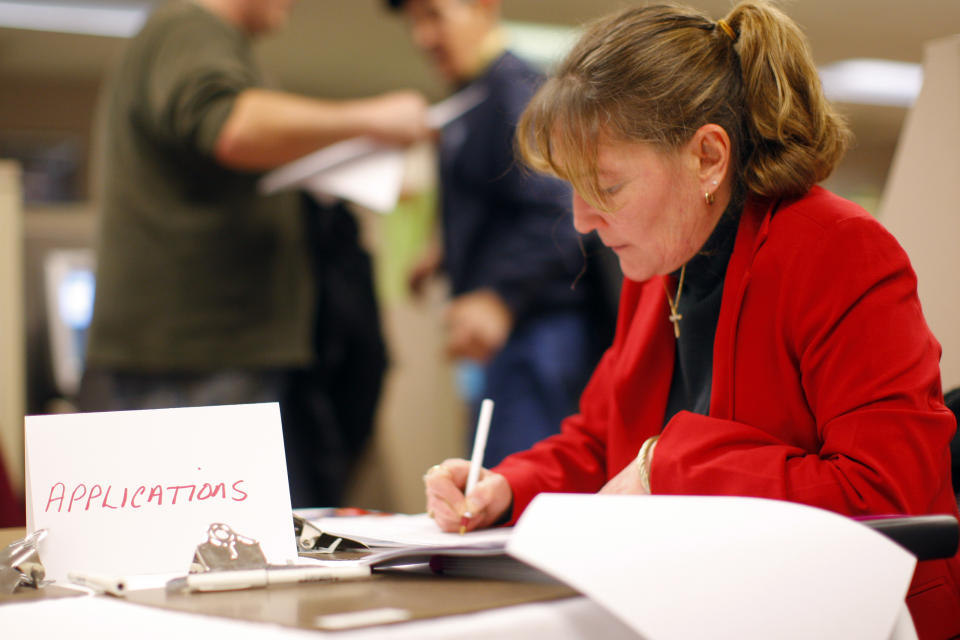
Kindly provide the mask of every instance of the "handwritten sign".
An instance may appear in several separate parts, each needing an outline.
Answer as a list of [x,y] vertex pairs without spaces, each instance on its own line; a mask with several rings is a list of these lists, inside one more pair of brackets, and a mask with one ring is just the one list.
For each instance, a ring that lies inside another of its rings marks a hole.
[[270,563],[282,563],[296,556],[279,409],[277,403],[26,417],[26,448],[27,530],[46,528],[49,532],[39,550],[49,579],[63,579],[70,570],[122,575],[187,572],[197,544],[204,542],[210,523],[225,523],[242,535],[257,540]]

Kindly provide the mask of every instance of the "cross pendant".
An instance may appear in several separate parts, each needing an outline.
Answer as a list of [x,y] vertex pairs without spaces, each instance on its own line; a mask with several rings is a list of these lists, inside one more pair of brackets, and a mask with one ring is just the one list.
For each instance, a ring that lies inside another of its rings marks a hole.
[[679,322],[682,318],[682,314],[675,312],[669,316],[669,320],[674,324],[674,331],[676,338],[680,338],[680,333]]

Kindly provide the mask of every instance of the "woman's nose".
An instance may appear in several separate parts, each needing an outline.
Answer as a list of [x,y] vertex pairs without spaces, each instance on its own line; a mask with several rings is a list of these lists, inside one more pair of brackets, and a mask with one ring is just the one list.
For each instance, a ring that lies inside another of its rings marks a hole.
[[575,230],[581,234],[587,234],[599,228],[602,224],[602,213],[587,202],[578,194],[574,191],[572,204],[573,216],[573,222]]

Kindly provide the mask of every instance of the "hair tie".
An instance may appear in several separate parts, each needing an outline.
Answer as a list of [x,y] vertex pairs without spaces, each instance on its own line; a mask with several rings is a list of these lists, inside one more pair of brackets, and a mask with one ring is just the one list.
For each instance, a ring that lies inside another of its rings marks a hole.
[[725,19],[719,19],[716,24],[730,37],[733,42],[737,42],[737,35],[731,26],[727,23]]

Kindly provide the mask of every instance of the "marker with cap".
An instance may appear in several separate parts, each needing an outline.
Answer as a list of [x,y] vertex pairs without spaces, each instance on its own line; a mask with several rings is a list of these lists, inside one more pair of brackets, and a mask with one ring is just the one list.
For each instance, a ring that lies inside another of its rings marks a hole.
[[362,579],[371,577],[371,570],[369,566],[347,565],[349,566],[272,566],[258,569],[213,571],[191,574],[167,582],[167,591],[203,592],[240,590],[278,585]]
[[70,571],[67,576],[69,582],[89,588],[99,592],[121,597],[126,595],[127,587],[126,581],[124,578],[84,572],[78,572]]

